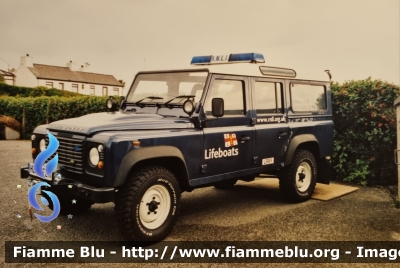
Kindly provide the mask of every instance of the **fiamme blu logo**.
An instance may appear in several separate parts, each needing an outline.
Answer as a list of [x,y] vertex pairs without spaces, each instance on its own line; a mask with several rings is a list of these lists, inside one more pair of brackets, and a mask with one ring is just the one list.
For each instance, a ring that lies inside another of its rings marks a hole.
[[[49,132],[47,132],[48,137],[49,141],[48,147],[39,154],[35,160],[33,167],[33,170],[36,175],[44,179],[48,179],[52,177],[52,172],[56,169],[58,162],[58,153],[51,159],[46,163],[46,162],[57,150],[59,146],[59,141]],[[48,216],[44,216],[34,213],[34,214],[40,221],[45,222],[49,222],[55,219],[59,215],[60,211],[60,204],[59,200],[56,195],[49,191],[42,190],[50,199],[53,205],[53,210],[52,214]],[[39,182],[31,187],[28,192],[28,200],[30,204],[34,209],[39,210],[44,210],[36,200],[36,194],[40,189],[40,187],[46,186],[51,187],[48,183],[44,182]],[[47,206],[49,206],[48,200],[42,196],[41,201]]]

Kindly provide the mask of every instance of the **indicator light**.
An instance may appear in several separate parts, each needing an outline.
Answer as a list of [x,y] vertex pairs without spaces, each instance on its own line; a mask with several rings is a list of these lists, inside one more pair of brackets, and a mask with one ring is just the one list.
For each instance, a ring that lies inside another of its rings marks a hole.
[[132,142],[133,146],[138,147],[140,146],[140,141],[134,141]]
[[99,161],[97,165],[98,168],[101,169],[104,167],[104,162],[103,161]]

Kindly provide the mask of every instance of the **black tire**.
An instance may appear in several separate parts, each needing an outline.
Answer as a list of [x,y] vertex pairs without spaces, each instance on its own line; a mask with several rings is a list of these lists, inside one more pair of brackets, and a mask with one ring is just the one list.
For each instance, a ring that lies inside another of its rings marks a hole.
[[165,238],[169,234],[173,227],[177,218],[179,207],[181,193],[178,182],[173,173],[163,167],[155,166],[148,166],[134,172],[126,181],[116,194],[115,210],[116,214],[117,225],[124,238],[130,241],[159,241]]
[[282,194],[285,199],[292,202],[302,202],[307,200],[311,198],[315,188],[317,175],[317,166],[315,158],[312,153],[307,150],[301,149],[296,151],[291,164],[283,169],[279,174],[280,188]]
[[[60,214],[64,215],[75,214],[80,214],[90,209],[93,203],[80,197],[75,196],[71,195],[57,195],[58,200],[59,198],[60,206]],[[45,197],[49,204],[49,208],[53,211],[53,204],[52,202],[46,193],[42,192],[42,196]],[[76,203],[73,203],[73,199],[74,201]]]
[[214,187],[218,189],[228,189],[233,188],[237,181],[237,179],[231,179],[227,180],[219,181],[213,184]]

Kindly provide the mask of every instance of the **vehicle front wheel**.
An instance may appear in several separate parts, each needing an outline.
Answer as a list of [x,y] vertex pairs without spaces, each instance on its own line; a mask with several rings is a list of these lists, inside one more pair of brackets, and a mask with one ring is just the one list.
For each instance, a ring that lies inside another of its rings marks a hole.
[[290,165],[286,167],[280,172],[279,177],[280,184],[279,184],[281,192],[286,200],[294,202],[302,202],[310,199],[314,191],[316,185],[317,171],[317,166],[315,158],[311,152],[307,150],[301,149],[296,152]]
[[127,240],[136,241],[159,241],[165,238],[169,234],[173,227],[177,217],[181,192],[177,181],[173,173],[165,168],[157,166],[148,166],[133,173],[127,180],[124,186],[120,188],[116,195],[115,209],[118,228],[122,234]]

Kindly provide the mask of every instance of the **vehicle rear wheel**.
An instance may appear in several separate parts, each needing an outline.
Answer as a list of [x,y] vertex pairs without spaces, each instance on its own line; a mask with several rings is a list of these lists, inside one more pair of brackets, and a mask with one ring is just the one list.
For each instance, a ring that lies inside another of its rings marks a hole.
[[302,202],[310,199],[314,191],[316,183],[317,173],[317,166],[316,161],[312,153],[307,150],[301,149],[296,152],[290,165],[286,167],[280,172],[279,177],[280,184],[279,184],[281,192],[286,200],[294,202]]
[[225,180],[214,183],[213,186],[218,189],[228,189],[233,188],[237,181],[237,179],[228,179],[230,180]]
[[127,240],[136,241],[159,241],[165,238],[169,234],[173,227],[177,217],[181,192],[177,181],[173,173],[165,168],[157,166],[148,166],[135,172],[127,180],[124,186],[118,191],[116,196],[115,209],[118,228],[122,234]]

